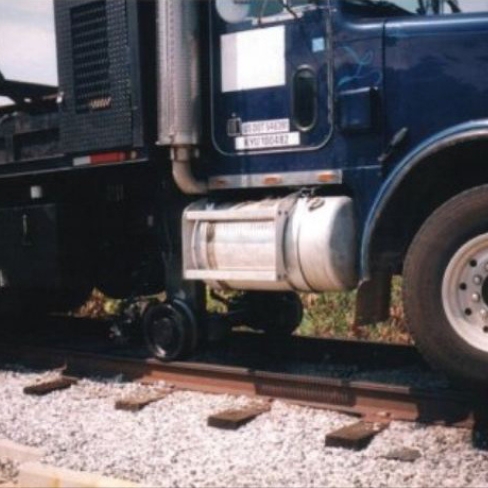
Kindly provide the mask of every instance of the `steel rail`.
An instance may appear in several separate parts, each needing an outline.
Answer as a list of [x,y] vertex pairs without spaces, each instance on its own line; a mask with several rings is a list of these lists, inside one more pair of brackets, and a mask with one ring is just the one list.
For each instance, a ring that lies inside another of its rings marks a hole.
[[148,382],[164,381],[178,389],[215,393],[252,396],[267,399],[279,399],[299,404],[339,411],[374,419],[414,421],[464,427],[472,427],[482,419],[484,402],[473,393],[445,389],[429,390],[376,383],[352,381],[341,379],[269,372],[237,367],[220,366],[190,362],[162,363],[152,359],[144,360],[44,347],[26,346],[9,347],[4,344],[0,349],[0,358],[31,365],[62,368],[66,375],[75,376],[120,374],[129,380]]

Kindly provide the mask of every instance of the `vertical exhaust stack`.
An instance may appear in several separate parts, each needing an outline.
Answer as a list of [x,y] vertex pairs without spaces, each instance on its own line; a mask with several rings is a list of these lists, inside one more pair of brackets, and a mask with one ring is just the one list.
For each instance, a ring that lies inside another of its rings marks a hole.
[[173,174],[176,183],[183,192],[189,194],[203,194],[207,192],[207,183],[196,179],[191,170],[191,161],[200,137],[200,114],[199,51],[198,0],[158,0],[158,51],[159,71],[158,104],[159,144],[171,147]]

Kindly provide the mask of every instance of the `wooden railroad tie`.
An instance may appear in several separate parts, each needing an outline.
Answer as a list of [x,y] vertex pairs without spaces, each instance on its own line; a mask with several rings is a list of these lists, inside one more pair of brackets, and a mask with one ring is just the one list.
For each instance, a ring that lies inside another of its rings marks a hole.
[[388,423],[376,423],[360,421],[354,424],[341,428],[326,435],[325,444],[328,447],[339,447],[348,449],[359,450],[364,449],[374,437],[388,427]]
[[421,452],[415,449],[404,447],[392,450],[383,456],[385,459],[399,461],[407,463],[413,463],[422,456]]
[[115,404],[115,409],[129,411],[133,412],[137,412],[141,410],[148,405],[163,399],[169,395],[174,391],[170,389],[154,392],[138,394],[130,396],[117,400]]
[[23,390],[24,394],[42,396],[50,393],[55,391],[67,389],[78,382],[78,379],[76,378],[65,376],[61,376],[61,377],[45,381],[43,381],[27,386]]
[[267,405],[248,406],[241,409],[231,409],[223,411],[213,415],[210,415],[207,422],[208,426],[228,430],[236,430],[253,420],[260,415],[269,411],[271,407],[268,403]]

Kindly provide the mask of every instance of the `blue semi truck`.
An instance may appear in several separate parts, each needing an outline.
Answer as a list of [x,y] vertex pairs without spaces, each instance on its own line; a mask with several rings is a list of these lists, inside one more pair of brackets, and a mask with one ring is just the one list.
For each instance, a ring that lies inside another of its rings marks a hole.
[[[43,311],[67,309],[83,302],[94,286],[110,296],[122,298],[166,292],[166,301],[151,305],[142,317],[147,346],[163,361],[191,355],[215,328],[245,324],[275,336],[292,333],[303,318],[298,292],[357,291],[356,325],[372,324],[388,318],[392,276],[403,275],[405,313],[417,345],[430,362],[454,378],[478,384],[488,384],[488,116],[488,4],[478,0],[140,0],[54,0],[59,86],[48,86],[0,78],[0,93],[13,101],[0,109],[0,300],[4,312],[15,310]],[[208,320],[205,288],[236,291],[225,313]]]

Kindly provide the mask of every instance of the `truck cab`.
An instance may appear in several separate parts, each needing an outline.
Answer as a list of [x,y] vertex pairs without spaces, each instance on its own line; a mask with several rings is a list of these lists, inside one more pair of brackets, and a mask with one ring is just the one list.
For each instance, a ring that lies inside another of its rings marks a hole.
[[[340,0],[338,1],[211,2],[208,18],[205,79],[211,80],[204,140],[208,198],[191,206],[184,215],[184,277],[203,280],[210,286],[244,290],[326,292],[358,288],[356,324],[379,321],[388,315],[390,276],[403,274],[406,314],[419,347],[432,363],[456,376],[481,380],[487,376],[488,331],[485,292],[484,244],[470,238],[487,224],[479,209],[469,230],[462,225],[474,211],[457,215],[461,201],[482,208],[479,198],[487,179],[482,156],[486,150],[487,97],[485,56],[488,38],[488,7],[484,2]],[[470,251],[456,253],[455,249],[464,238]],[[451,216],[463,230],[455,231],[447,216]],[[275,204],[273,216],[265,213]],[[452,357],[464,357],[456,364]]]

